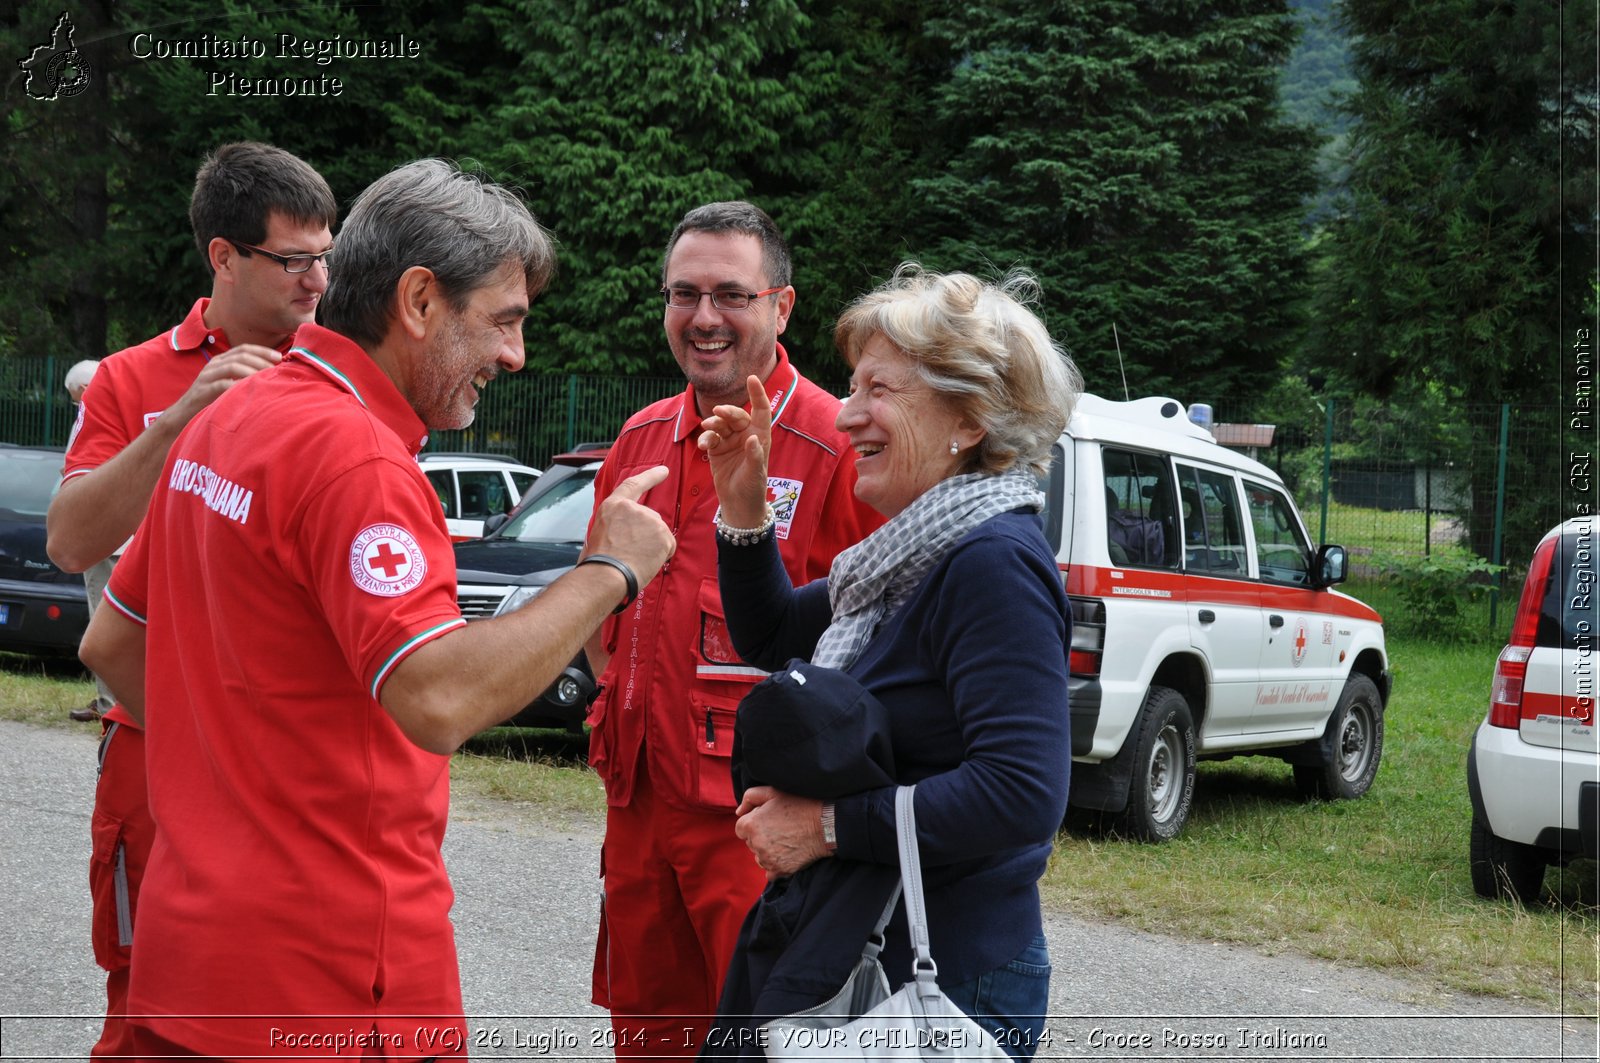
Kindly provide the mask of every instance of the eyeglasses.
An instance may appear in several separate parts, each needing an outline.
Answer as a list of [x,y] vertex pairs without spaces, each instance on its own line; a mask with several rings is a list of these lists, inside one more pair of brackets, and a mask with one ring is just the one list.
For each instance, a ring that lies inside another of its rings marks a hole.
[[298,254],[286,256],[273,252],[261,247],[234,240],[230,238],[224,238],[241,251],[258,253],[280,264],[286,273],[295,274],[307,272],[315,262],[321,261],[326,269],[331,269],[333,248],[318,254]]
[[778,286],[758,292],[748,292],[737,289],[718,289],[706,292],[684,287],[670,287],[660,290],[668,309],[691,310],[697,309],[702,298],[709,296],[715,308],[725,311],[741,311],[747,309],[753,301],[782,291],[787,286]]

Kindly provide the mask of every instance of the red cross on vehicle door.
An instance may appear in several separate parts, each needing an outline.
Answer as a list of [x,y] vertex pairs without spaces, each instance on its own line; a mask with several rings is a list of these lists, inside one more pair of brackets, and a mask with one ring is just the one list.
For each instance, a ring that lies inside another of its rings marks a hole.
[[1339,621],[1337,592],[1315,588],[1312,576],[1313,552],[1292,505],[1277,487],[1246,479],[1243,483],[1249,512],[1254,566],[1260,590],[1265,636],[1260,659],[1260,686],[1250,724],[1252,732],[1320,732],[1339,695],[1338,629]]

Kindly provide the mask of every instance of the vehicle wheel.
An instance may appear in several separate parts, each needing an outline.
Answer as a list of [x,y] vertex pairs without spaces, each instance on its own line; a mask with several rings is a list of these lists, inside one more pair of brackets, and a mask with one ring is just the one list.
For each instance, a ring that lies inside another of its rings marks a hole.
[[1545,872],[1546,860],[1537,847],[1504,839],[1495,835],[1483,818],[1475,810],[1472,817],[1469,855],[1472,884],[1476,894],[1489,899],[1513,899],[1525,905],[1538,900]]
[[1127,807],[1113,822],[1116,832],[1144,841],[1161,842],[1180,834],[1189,814],[1195,781],[1196,744],[1191,713],[1183,694],[1166,687],[1152,686],[1142,707]]
[[1294,781],[1302,796],[1326,799],[1355,799],[1366,793],[1374,780],[1381,759],[1384,734],[1383,705],[1376,686],[1369,677],[1355,672],[1349,677],[1337,707],[1330,719],[1320,746],[1326,762],[1320,765],[1297,765],[1294,769]]

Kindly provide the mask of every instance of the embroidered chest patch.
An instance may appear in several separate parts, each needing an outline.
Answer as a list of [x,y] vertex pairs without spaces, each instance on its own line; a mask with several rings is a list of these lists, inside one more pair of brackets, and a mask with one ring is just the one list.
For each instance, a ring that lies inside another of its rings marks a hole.
[[398,596],[412,590],[422,582],[427,570],[426,559],[418,543],[408,531],[393,524],[374,524],[363,529],[353,540],[349,552],[350,572],[357,587],[370,594],[386,597]]
[[775,533],[780,540],[788,538],[804,482],[798,480],[768,476],[767,500],[772,505],[775,515]]

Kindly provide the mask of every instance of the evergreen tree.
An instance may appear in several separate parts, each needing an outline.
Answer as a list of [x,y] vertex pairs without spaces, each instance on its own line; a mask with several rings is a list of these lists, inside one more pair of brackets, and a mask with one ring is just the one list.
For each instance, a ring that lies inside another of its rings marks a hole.
[[1340,217],[1329,230],[1329,268],[1319,312],[1324,355],[1361,389],[1401,395],[1430,382],[1457,397],[1518,399],[1552,394],[1551,360],[1569,323],[1581,318],[1588,292],[1581,282],[1593,253],[1596,92],[1593,24],[1580,5],[1552,5],[1534,0],[1346,0],[1344,8],[1360,90],[1351,100],[1350,166]]
[[796,172],[797,134],[810,102],[794,73],[795,53],[807,21],[793,0],[747,4],[737,0],[642,0],[622,6],[599,0],[519,0],[486,11],[518,62],[503,98],[465,138],[480,147],[490,168],[523,186],[530,205],[560,241],[560,273],[531,315],[530,367],[576,370],[677,373],[661,334],[660,267],[665,240],[682,213],[705,202],[748,197],[771,212],[788,176]]
[[[1338,218],[1330,228],[1318,306],[1320,353],[1346,386],[1406,401],[1425,390],[1460,402],[1560,403],[1565,351],[1580,327],[1593,324],[1592,291],[1595,220],[1596,38],[1591,9],[1529,0],[1345,0],[1343,11],[1360,88],[1351,100],[1349,171]],[[1507,557],[1525,557],[1534,539],[1560,515],[1558,487],[1545,474],[1559,459],[1550,452],[1557,424],[1553,416],[1550,437],[1524,439],[1507,455],[1511,481],[1524,487],[1511,495],[1506,527]],[[1497,461],[1492,430],[1467,454],[1476,498],[1493,498]],[[1492,510],[1480,505],[1470,527],[1473,548],[1488,557],[1494,528]]]
[[1041,277],[1052,334],[1072,347],[1091,388],[1120,397],[1123,390],[1112,336],[1115,325],[1132,393],[1174,393],[1193,399],[1245,395],[1264,386],[1294,339],[1305,272],[1298,228],[1313,181],[1315,135],[1279,116],[1279,70],[1293,42],[1294,28],[1282,0],[1015,0],[976,4],[951,0],[928,25],[929,35],[949,48],[950,73],[933,100],[940,174],[915,183],[925,203],[923,241],[943,268],[1029,267]]
[[[0,50],[10,61],[0,108],[0,234],[5,250],[0,257],[0,354],[55,355],[62,364],[102,354],[107,320],[100,243],[106,228],[111,192],[107,176],[113,131],[108,117],[111,81],[122,57],[101,39],[111,17],[110,4],[102,0],[75,7],[69,25],[61,24],[62,10],[44,0],[20,4],[0,29]],[[16,64],[28,60],[26,71]]]
[[949,68],[944,51],[923,34],[924,5],[903,0],[823,0],[807,5],[812,19],[795,71],[812,103],[797,123],[797,141],[789,146],[795,171],[777,192],[773,212],[794,250],[798,300],[790,331],[801,350],[813,352],[805,368],[811,377],[840,395],[846,390],[850,367],[833,354],[832,329],[846,304],[884,280],[899,262],[925,252],[913,239],[921,204],[913,186],[926,146],[929,96]]
[[[166,327],[210,286],[186,217],[194,172],[208,151],[231,140],[261,139],[298,154],[320,170],[344,206],[375,177],[414,157],[440,153],[446,130],[481,110],[504,83],[490,26],[469,14],[434,26],[430,6],[418,0],[394,0],[382,6],[350,6],[323,0],[262,12],[236,0],[135,0],[117,5],[86,3],[69,11],[88,70],[86,90],[74,96],[42,101],[26,94],[21,75],[10,78],[4,98],[0,201],[8,253],[0,262],[0,350],[75,359],[101,356]],[[27,0],[0,36],[7,55],[25,56],[48,34],[62,10],[41,0]],[[260,44],[260,57],[159,55],[156,40],[204,48],[206,40]],[[416,58],[349,58],[336,51],[353,43],[396,44],[401,36],[418,43]]]

